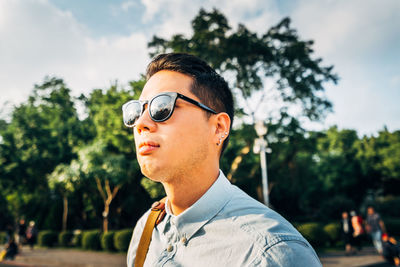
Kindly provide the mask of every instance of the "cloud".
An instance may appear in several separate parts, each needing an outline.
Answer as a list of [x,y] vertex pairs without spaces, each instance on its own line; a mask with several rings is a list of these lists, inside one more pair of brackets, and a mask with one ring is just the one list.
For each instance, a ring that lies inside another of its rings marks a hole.
[[298,2],[297,6],[292,9],[293,26],[298,29],[300,36],[304,39],[311,39],[315,41],[315,55],[324,59],[324,65],[335,65],[334,71],[338,73],[340,77],[338,86],[327,86],[328,97],[334,104],[334,114],[329,115],[325,123],[325,127],[334,124],[338,124],[343,127],[358,129],[361,134],[370,134],[382,128],[384,124],[389,124],[396,128],[400,128],[400,120],[393,115],[400,111],[393,95],[393,90],[386,86],[385,80],[395,73],[395,68],[399,69],[400,53],[396,53],[400,44],[400,22],[397,18],[400,11],[400,2],[395,0],[381,1],[362,0],[348,1],[341,0],[337,1],[331,1],[303,0]]
[[145,7],[145,13],[143,16],[143,22],[147,23],[151,21],[156,21],[152,31],[157,35],[166,38],[174,34],[181,33],[187,35],[191,33],[191,21],[198,13],[201,7],[210,12],[215,7],[226,16],[231,26],[235,28],[238,23],[246,22],[245,25],[251,30],[264,33],[271,25],[278,22],[279,14],[275,1],[255,0],[250,0],[246,1],[238,0],[205,1],[197,0],[191,1],[189,6],[187,1],[181,0],[142,0],[142,3]]
[[[338,86],[326,85],[328,98],[332,100],[335,113],[328,116],[324,124],[325,128],[333,124],[337,124],[350,128],[357,128],[362,133],[370,133],[380,129],[383,124],[393,123],[394,127],[400,127],[400,120],[393,117],[393,110],[399,111],[394,100],[389,98],[385,98],[381,90],[386,91],[387,95],[393,94],[381,86],[385,75],[381,69],[388,66],[399,67],[399,55],[394,55],[392,51],[397,51],[400,44],[400,20],[396,19],[400,11],[400,2],[396,0],[378,1],[368,0],[340,1],[300,0],[292,3],[290,11],[286,13],[293,19],[292,27],[298,30],[301,39],[314,40],[315,57],[323,58],[323,65],[335,65],[334,71],[339,74],[340,80]],[[238,23],[243,23],[251,30],[260,33],[264,33],[273,25],[279,22],[283,15],[277,5],[277,1],[263,1],[259,0],[245,1],[238,0],[202,1],[191,1],[189,6],[184,0],[141,0],[146,10],[143,21],[156,23],[150,31],[161,37],[168,38],[175,33],[191,34],[191,27],[190,22],[202,7],[209,11],[214,7],[220,10],[228,19],[231,26],[236,27]],[[392,71],[385,72],[390,75],[394,75]],[[375,99],[380,99],[378,104]]]
[[315,44],[316,49],[322,54],[327,56],[332,54],[337,55],[339,51],[345,58],[347,54],[351,53],[356,56],[363,56],[366,51],[374,50],[382,46],[391,36],[399,34],[400,22],[397,18],[400,11],[400,1],[395,0],[381,1],[366,0],[344,1],[346,0],[332,1],[304,0],[298,2],[297,7],[293,8],[292,18],[295,25],[299,28],[300,34],[318,41]]
[[[57,75],[64,79],[73,90],[75,95],[84,92],[89,92],[94,88],[104,88],[117,79],[122,83],[138,77],[144,70],[149,59],[147,53],[147,42],[154,34],[166,38],[178,33],[191,34],[191,21],[202,7],[209,11],[215,7],[225,15],[233,29],[241,22],[252,31],[264,33],[282,18],[282,12],[286,12],[293,20],[292,26],[298,30],[301,38],[315,40],[315,56],[324,58],[323,65],[333,64],[341,79],[338,86],[327,85],[328,97],[333,100],[335,113],[327,118],[326,123],[357,127],[365,132],[373,131],[385,124],[400,129],[400,119],[394,116],[400,112],[396,99],[399,83],[398,73],[400,58],[398,51],[400,44],[400,20],[396,18],[400,12],[400,1],[396,0],[377,1],[371,0],[356,0],[352,1],[338,0],[299,0],[290,3],[290,9],[282,11],[282,3],[275,0],[203,0],[194,0],[189,3],[182,0],[141,0],[141,3],[129,0],[111,7],[110,13],[125,18],[118,21],[136,31],[119,36],[99,34],[100,38],[93,38],[90,33],[94,30],[82,24],[72,13],[60,10],[48,0],[1,0],[0,5],[0,59],[1,102],[8,100],[17,102],[25,100],[34,83],[40,83],[46,75]],[[135,18],[135,22],[126,18],[133,15],[142,17]]]
[[7,16],[0,16],[0,59],[0,73],[2,102],[10,99],[17,102],[26,99],[34,83],[40,83],[46,75],[55,75],[63,78],[76,94],[83,92],[89,92],[94,88],[103,88],[109,86],[111,82],[117,79],[123,83],[136,78],[144,71],[148,59],[146,46],[148,42],[143,34],[133,34],[121,37],[105,37],[98,39],[91,38],[86,28],[77,21],[71,13],[60,10],[47,1],[39,0],[14,0],[1,2],[0,13]]
[[135,2],[133,1],[125,1],[127,2],[123,2],[121,5],[121,9],[126,12],[127,11],[136,6]]

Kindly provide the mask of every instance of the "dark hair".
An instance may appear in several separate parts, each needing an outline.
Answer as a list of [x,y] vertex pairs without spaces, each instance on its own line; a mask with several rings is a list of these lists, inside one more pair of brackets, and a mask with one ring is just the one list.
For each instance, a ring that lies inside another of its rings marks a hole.
[[[191,90],[192,93],[199,98],[202,103],[212,108],[218,112],[225,112],[229,115],[231,122],[230,128],[233,122],[234,112],[233,96],[226,81],[212,68],[204,61],[193,55],[182,53],[168,53],[156,56],[150,63],[147,68],[146,75],[147,80],[156,73],[162,70],[168,70],[178,72],[189,76],[193,78]],[[222,146],[221,155],[229,141],[229,135],[225,140]],[[208,117],[212,115],[207,113]]]

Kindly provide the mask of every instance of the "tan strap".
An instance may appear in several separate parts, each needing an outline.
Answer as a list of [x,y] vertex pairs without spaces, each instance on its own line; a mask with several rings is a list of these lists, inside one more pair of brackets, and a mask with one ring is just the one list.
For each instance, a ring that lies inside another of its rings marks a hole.
[[155,202],[152,207],[151,211],[148,217],[143,231],[139,242],[136,254],[135,262],[134,267],[143,267],[147,254],[151,240],[152,234],[154,227],[160,223],[163,219],[166,213],[165,210],[165,201],[166,197],[159,201],[160,202]]

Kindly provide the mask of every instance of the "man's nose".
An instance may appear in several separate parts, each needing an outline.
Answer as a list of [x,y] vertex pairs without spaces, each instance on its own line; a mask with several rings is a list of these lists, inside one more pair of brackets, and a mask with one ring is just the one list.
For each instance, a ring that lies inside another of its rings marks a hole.
[[147,107],[142,114],[137,120],[135,124],[136,131],[140,134],[144,131],[146,131],[153,132],[156,128],[157,124],[151,118]]

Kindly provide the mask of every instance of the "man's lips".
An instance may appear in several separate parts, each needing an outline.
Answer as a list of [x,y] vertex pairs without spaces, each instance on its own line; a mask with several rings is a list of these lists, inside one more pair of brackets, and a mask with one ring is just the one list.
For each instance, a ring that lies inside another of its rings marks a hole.
[[151,141],[148,141],[140,143],[138,147],[138,151],[140,155],[144,155],[148,154],[157,149],[157,148],[161,146],[155,142]]

